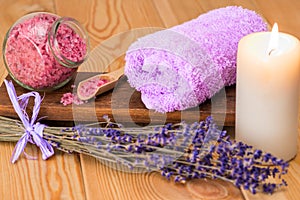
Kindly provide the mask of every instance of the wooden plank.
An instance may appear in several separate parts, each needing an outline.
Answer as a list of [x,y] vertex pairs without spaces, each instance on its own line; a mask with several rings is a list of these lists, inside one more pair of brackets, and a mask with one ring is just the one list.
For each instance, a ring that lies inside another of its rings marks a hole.
[[268,3],[265,3],[259,0],[254,0],[255,3],[258,8],[263,14],[270,24],[272,25],[276,22],[277,22],[279,27],[279,31],[284,32],[295,35],[296,37],[300,38],[300,34],[299,30],[300,24],[300,17],[299,13],[300,3],[298,0],[289,0],[288,3],[282,0],[266,1]]
[[[81,162],[85,185],[87,199],[93,199],[96,197],[99,199],[176,199],[198,199],[202,197],[211,198],[203,195],[207,195],[204,191],[199,188],[193,189],[193,187],[176,185],[165,180],[157,173],[135,174],[118,171],[92,158],[85,156],[81,156]],[[95,5],[93,9],[100,12],[79,11],[89,13],[89,17],[85,14],[85,18],[89,18],[89,24],[86,24],[88,31],[92,33],[93,40],[101,42],[107,38],[107,33],[112,34],[134,28],[152,26],[163,27],[167,25],[161,21],[161,17],[156,9],[158,5],[154,2],[149,0],[145,1],[128,1],[97,1],[89,1],[85,2],[88,6]],[[216,184],[205,184],[208,191],[212,190],[211,192],[214,196],[219,195],[219,191],[225,188],[226,195],[223,199],[243,199],[239,190],[233,186],[225,182],[213,182]],[[134,93],[131,97],[133,104],[129,104],[129,108],[134,105],[139,108],[130,113],[130,116],[137,119],[144,120],[141,115],[145,116],[145,110],[139,110],[145,107],[139,103],[140,98],[138,93]],[[168,16],[180,16],[183,21],[188,12],[185,8],[179,15],[175,11]],[[68,5],[60,1],[56,1],[56,6],[58,10],[66,10]],[[95,23],[102,20],[107,26],[101,30],[96,27],[102,25]],[[193,10],[194,1],[190,3],[187,1],[182,4]],[[76,15],[70,9],[68,15]],[[92,67],[88,71],[99,70]],[[125,82],[119,85],[121,90],[121,85],[126,86]],[[235,113],[230,113],[233,119]],[[185,20],[191,19],[190,17],[186,17]],[[78,113],[84,114],[84,110]],[[194,9],[193,14],[197,13]],[[123,119],[128,119],[128,116]]]
[[1,175],[0,188],[0,199],[71,199],[82,199],[85,197],[82,177],[78,156],[65,154],[66,153],[56,152],[55,156],[46,161],[42,160],[40,151],[36,146],[28,145],[25,151],[30,155],[37,157],[37,160],[31,160],[27,159],[23,156],[14,164],[10,164],[10,158],[15,144],[9,143],[1,143],[0,147],[1,153],[0,160],[1,164],[0,177]]
[[[279,0],[269,1],[264,2],[257,0],[253,1],[258,9],[260,11],[270,24],[277,22],[279,26],[280,31],[289,33],[294,35],[300,39],[299,26],[300,28],[300,15],[299,17],[300,2],[296,0],[290,0],[288,4],[286,1]],[[243,191],[246,200],[266,200],[271,198],[275,200],[290,199],[300,199],[300,193],[299,188],[300,184],[299,173],[300,169],[299,165],[300,161],[300,149],[298,149],[298,154],[290,163],[289,169],[289,173],[285,176],[288,186],[285,190],[278,192],[274,194],[270,197],[269,195],[260,194],[254,195],[246,191]],[[300,123],[297,131],[299,132],[300,128]],[[300,134],[297,141],[299,145],[299,140]]]
[[[8,143],[1,143],[0,148],[1,154],[0,158],[1,166],[0,174],[2,178],[0,185],[0,199],[30,199],[34,198],[41,199],[85,199],[112,199],[211,199],[213,196],[204,196],[210,192],[217,197],[221,198],[220,194],[224,194],[224,186],[229,192],[225,199],[242,199],[238,189],[224,182],[197,182],[183,187],[166,181],[157,173],[135,174],[117,171],[94,159],[84,156],[80,156],[81,164],[78,157],[60,153],[46,162],[42,161],[40,153],[36,147],[30,146],[25,151],[40,158],[36,161],[27,160],[23,157],[13,166],[9,161],[14,144]],[[298,0],[276,0],[270,1],[252,0],[248,1],[240,0],[229,1],[225,0],[210,0],[200,1],[194,0],[184,1],[176,0],[128,1],[107,0],[99,1],[94,0],[84,1],[76,0],[56,1],[54,6],[53,1],[31,0],[23,0],[13,1],[0,1],[1,10],[0,15],[1,20],[0,35],[4,35],[9,26],[22,15],[32,11],[57,11],[58,15],[74,17],[84,24],[91,37],[91,46],[96,47],[99,43],[104,41],[114,34],[134,28],[148,26],[169,27],[191,19],[202,13],[215,8],[230,5],[241,5],[263,14],[269,23],[278,22],[280,30],[291,33],[299,37],[298,29],[300,20],[298,13],[300,6]],[[300,159],[298,155],[291,163],[290,170],[286,178],[289,184],[287,189],[272,195],[252,195],[247,192],[243,193],[247,199],[299,199],[299,167]],[[0,79],[6,77],[6,71],[0,59]],[[90,68],[81,69],[88,71],[99,71],[93,64]],[[112,70],[120,66],[122,59],[113,66],[107,69]],[[82,165],[83,179],[80,169]],[[200,187],[195,189],[195,185]]]
[[[1,167],[0,174],[1,178],[0,185],[0,199],[84,199],[85,197],[81,170],[78,155],[69,155],[64,153],[56,152],[55,156],[46,161],[42,161],[40,150],[35,146],[29,144],[25,151],[30,155],[36,156],[38,160],[29,160],[22,156],[19,159],[15,164],[11,164],[10,160],[15,144],[2,142],[0,145],[0,159]],[[19,18],[24,15],[34,12],[40,11],[51,12],[55,12],[54,3],[50,0],[8,0],[0,2],[0,14],[1,24],[0,28],[1,44],[2,44],[4,35],[11,25]],[[3,80],[7,75],[1,55],[0,60],[0,84]],[[4,92],[1,92],[1,96],[3,96]],[[0,51],[2,54],[2,47]],[[0,106],[1,108],[2,106],[1,101]]]
[[[43,100],[39,114],[40,117],[47,116],[46,121],[75,121],[76,123],[83,122],[83,123],[92,122],[103,121],[102,116],[107,115],[113,120],[125,124],[131,123],[133,126],[135,123],[144,124],[154,123],[152,124],[176,123],[182,121],[193,123],[195,121],[203,120],[208,116],[212,115],[220,125],[230,126],[234,126],[235,122],[235,86],[227,87],[212,98],[212,100],[208,100],[197,107],[182,111],[171,112],[166,114],[156,113],[146,108],[141,100],[140,93],[131,88],[124,76],[118,82],[114,90],[105,93],[85,104],[81,105],[74,105],[64,106],[59,102],[64,93],[73,92],[71,86],[74,82],[71,82],[66,86],[58,90],[46,93]],[[10,101],[4,85],[0,89],[1,94],[0,99],[1,104],[0,109],[0,115],[10,117],[17,118],[17,115],[14,110]],[[79,72],[75,81],[79,81],[97,74],[95,73]],[[14,83],[18,95],[28,92],[16,83]],[[27,111],[30,115],[30,110]],[[33,106],[31,103],[29,107]]]
[[[69,16],[74,18],[83,24],[85,28],[88,32],[90,39],[91,50],[92,50],[107,40],[112,36],[116,34],[120,34],[130,30],[144,27],[146,21],[150,27],[156,27],[161,26],[156,22],[160,20],[158,15],[151,16],[151,21],[147,16],[148,9],[147,6],[136,6],[139,4],[147,4],[147,1],[125,0],[127,1],[111,0],[94,0],[82,1],[78,0],[74,1],[66,1],[62,2],[58,0],[56,0],[56,5],[57,13],[63,15]],[[84,65],[79,68],[79,71],[84,72],[99,72],[99,65]],[[108,69],[108,71],[111,71],[121,66],[122,65],[115,65],[111,66],[101,66],[100,69]],[[131,18],[127,16],[127,13],[134,13],[137,17]],[[123,64],[123,59],[119,62]],[[114,46],[112,47],[119,48]]]
[[213,9],[222,8],[220,7],[235,6],[241,6],[241,7],[253,10],[257,12],[259,12],[259,10],[257,10],[257,8],[255,4],[252,0],[251,1],[235,0],[230,1],[226,0],[218,0],[218,2],[217,2],[213,0],[206,0],[208,1],[199,2],[199,1],[197,2],[205,12],[209,11]]
[[[270,200],[268,199],[277,200],[282,200],[286,199],[289,200],[296,199],[294,200],[299,199],[300,195],[299,187],[300,185],[300,177],[299,179],[300,173],[299,175],[300,169],[300,164],[299,166],[300,160],[300,149],[298,149],[298,153],[297,155],[290,163],[288,174],[284,176],[284,178],[287,182],[288,183],[288,187],[287,187],[283,190],[276,192],[270,196],[270,195],[258,193],[259,194],[254,195],[247,191],[243,191],[244,196],[246,200]],[[300,135],[299,134],[298,141],[298,145],[300,141],[300,139],[299,141]],[[298,129],[298,133],[299,131],[300,129]]]
[[[254,10],[265,18],[268,23],[272,25],[274,22],[278,22],[280,31],[291,33],[299,38],[300,34],[298,30],[300,26],[300,17],[298,13],[300,6],[300,2],[296,0],[292,0],[288,2],[280,0],[268,1],[262,1],[258,0],[252,1],[242,1],[238,0],[234,1],[229,1],[221,0],[217,2],[212,0],[206,1],[201,1],[201,5],[205,10],[209,10],[214,9],[217,3],[220,6],[236,5],[240,5],[246,8]],[[299,199],[300,195],[299,189],[300,182],[298,177],[300,168],[299,170],[300,157],[299,152],[296,158],[290,162],[289,173],[285,177],[289,185],[286,189],[276,193],[272,195],[258,194],[254,195],[249,192],[242,189],[245,199],[254,200],[263,200],[272,199],[276,200],[289,199]]]
[[195,0],[191,0],[183,3],[181,0],[169,0],[159,1],[153,0],[153,2],[165,26],[168,27],[174,26],[185,22],[193,19],[197,17],[201,14],[205,11],[202,9],[200,4],[197,3],[200,1]]
[[201,8],[206,12],[210,11],[210,10],[219,8],[223,7],[232,6],[239,6],[243,8],[255,11],[255,12],[263,17],[270,26],[270,22],[264,15],[264,14],[260,8],[256,4],[256,2],[251,0],[252,1],[234,0],[230,1],[224,0],[219,0],[218,2],[211,0],[206,0],[208,1],[199,2],[199,1],[196,3],[200,4]]
[[98,199],[126,199],[130,200],[135,199],[164,199],[168,200],[179,199],[208,199],[241,200],[243,199],[238,189],[228,182],[217,180],[196,180],[188,182],[187,185],[177,184],[164,178],[157,172],[131,173],[127,171],[121,171],[123,167],[119,166],[120,171],[114,170],[112,168],[113,166],[107,163],[103,163],[85,156],[82,156],[84,163],[82,167],[83,172],[87,172],[85,178],[85,183],[88,184],[87,193],[87,199],[93,199],[99,194]]

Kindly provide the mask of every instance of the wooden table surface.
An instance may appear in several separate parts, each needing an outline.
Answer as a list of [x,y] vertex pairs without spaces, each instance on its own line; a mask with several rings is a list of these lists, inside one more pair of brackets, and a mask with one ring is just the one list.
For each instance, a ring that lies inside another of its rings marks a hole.
[[[42,161],[40,151],[34,146],[28,146],[25,151],[29,154],[38,156],[38,160],[28,160],[22,157],[14,165],[9,162],[15,144],[2,142],[0,146],[0,161],[1,165],[0,174],[0,199],[133,199],[254,199],[276,199],[280,200],[289,199],[300,199],[300,151],[296,158],[290,162],[290,169],[286,179],[289,185],[286,189],[271,195],[252,195],[236,188],[231,184],[221,181],[199,180],[190,182],[184,186],[175,184],[167,181],[156,172],[140,174],[128,173],[115,170],[90,157],[79,155],[73,155],[57,152],[50,160]],[[88,31],[92,48],[96,47],[99,43],[108,39],[113,35],[136,28],[151,27],[159,27],[164,28],[176,25],[192,19],[203,13],[213,9],[230,5],[239,5],[254,10],[263,15],[270,24],[277,22],[281,31],[290,33],[300,38],[300,0],[169,0],[63,0],[0,0],[0,27],[1,45],[6,31],[17,19],[26,14],[37,11],[43,11],[52,12],[62,16],[70,16],[81,22]],[[1,56],[0,67],[0,77],[1,83],[7,75]],[[96,71],[99,69],[80,69],[84,71]]]

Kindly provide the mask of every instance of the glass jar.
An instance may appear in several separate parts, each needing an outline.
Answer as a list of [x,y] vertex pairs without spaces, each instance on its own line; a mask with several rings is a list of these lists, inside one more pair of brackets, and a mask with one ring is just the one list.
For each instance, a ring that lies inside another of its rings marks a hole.
[[5,65],[10,75],[18,84],[27,89],[41,91],[47,91],[57,89],[61,87],[71,80],[79,65],[83,63],[87,58],[89,50],[89,44],[88,37],[86,32],[79,22],[74,19],[66,17],[61,17],[51,13],[43,12],[39,12],[26,15],[16,21],[8,31],[4,39],[3,48],[3,56]]

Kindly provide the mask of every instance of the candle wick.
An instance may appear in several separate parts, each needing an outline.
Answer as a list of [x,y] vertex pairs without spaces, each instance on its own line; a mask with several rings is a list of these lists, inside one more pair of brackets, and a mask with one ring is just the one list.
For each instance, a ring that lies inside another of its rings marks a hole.
[[274,52],[275,52],[276,49],[271,49],[268,54],[269,56]]
[[279,38],[278,27],[277,23],[275,23],[272,29],[272,30],[269,42],[268,48],[266,53],[270,56],[278,47]]

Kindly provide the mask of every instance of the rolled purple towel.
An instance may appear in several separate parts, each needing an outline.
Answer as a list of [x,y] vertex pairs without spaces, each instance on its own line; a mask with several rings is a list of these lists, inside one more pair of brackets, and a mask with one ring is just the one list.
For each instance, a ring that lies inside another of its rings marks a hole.
[[225,86],[234,84],[236,80],[236,59],[238,43],[241,38],[248,34],[267,30],[267,25],[261,16],[250,10],[234,6],[223,8],[215,9],[192,20],[177,26],[148,35],[140,38],[129,47],[125,57],[126,62],[125,69],[125,73],[131,86],[141,92],[141,97],[143,102],[148,109],[153,109],[159,112],[169,112],[177,110],[182,110],[196,106],[208,99]]

